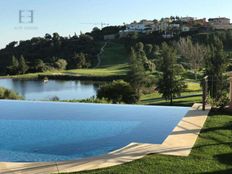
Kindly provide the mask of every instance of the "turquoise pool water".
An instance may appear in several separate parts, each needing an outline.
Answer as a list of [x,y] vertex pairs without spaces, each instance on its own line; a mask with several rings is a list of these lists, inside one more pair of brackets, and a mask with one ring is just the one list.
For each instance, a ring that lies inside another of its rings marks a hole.
[[11,162],[39,162],[58,161],[78,159],[105,154],[111,151],[124,147],[132,142],[161,144],[181,119],[187,112],[190,108],[176,107],[169,107],[129,105],[112,105],[90,104],[59,103],[47,102],[8,101],[0,100],[0,161]]

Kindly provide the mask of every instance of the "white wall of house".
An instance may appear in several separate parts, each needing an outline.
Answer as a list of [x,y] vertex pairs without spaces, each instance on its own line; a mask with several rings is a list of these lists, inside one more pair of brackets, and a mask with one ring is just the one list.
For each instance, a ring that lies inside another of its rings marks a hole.
[[209,24],[214,28],[212,29],[221,30],[227,30],[232,29],[232,24],[230,24],[230,19],[228,18],[211,18],[207,21],[209,21]]
[[186,26],[182,26],[181,30],[182,32],[186,32],[190,31],[190,27]]

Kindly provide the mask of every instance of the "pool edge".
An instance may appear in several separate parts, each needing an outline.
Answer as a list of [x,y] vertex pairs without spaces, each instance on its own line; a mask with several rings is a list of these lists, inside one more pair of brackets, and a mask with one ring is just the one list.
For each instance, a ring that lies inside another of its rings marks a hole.
[[23,173],[24,174],[45,173],[60,173],[75,172],[80,171],[97,169],[115,166],[136,160],[141,158],[149,154],[161,154],[165,155],[186,156],[190,154],[193,147],[204,124],[211,108],[210,106],[207,106],[206,111],[201,111],[202,104],[197,104],[196,102],[188,112],[177,125],[173,130],[170,135],[166,138],[162,144],[148,144],[132,143],[122,148],[104,155],[97,157],[88,158],[80,160],[67,161],[61,162],[44,162],[26,163],[0,162],[0,173],[3,174],[12,173],[19,174]]

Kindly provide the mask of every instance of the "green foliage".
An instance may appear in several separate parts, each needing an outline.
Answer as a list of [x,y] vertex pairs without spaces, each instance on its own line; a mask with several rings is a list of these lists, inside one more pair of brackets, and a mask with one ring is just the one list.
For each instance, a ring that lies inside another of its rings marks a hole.
[[128,75],[129,81],[132,87],[133,87],[139,94],[142,87],[143,87],[146,79],[146,75],[145,70],[142,61],[143,60],[139,57],[138,52],[137,54],[133,48],[131,50],[130,58],[130,62]]
[[151,44],[146,44],[144,49],[147,56],[150,57],[152,53],[153,47],[153,45]]
[[33,68],[35,71],[36,72],[43,72],[47,71],[47,68],[46,64],[42,61],[44,60],[38,59],[36,59],[33,64]]
[[211,106],[215,108],[219,108],[219,110],[221,110],[225,108],[230,103],[230,99],[228,97],[226,93],[223,93],[221,96],[215,99],[216,98],[209,98],[208,101],[211,105]]
[[161,67],[162,77],[159,79],[158,86],[159,93],[161,93],[164,99],[165,98],[166,100],[170,100],[171,105],[173,101],[173,97],[180,96],[181,92],[186,88],[186,86],[183,80],[178,72],[175,68],[176,60],[176,51],[171,47],[170,47],[165,43],[163,43],[162,46],[162,51],[161,55],[162,59]]
[[102,103],[107,104],[112,102],[103,98],[101,99],[93,97],[90,98],[77,101],[81,103]]
[[0,87],[0,99],[5,99],[18,100],[23,99],[23,97],[19,95],[15,92],[11,90],[3,88]]
[[[73,65],[73,55],[78,54],[84,54],[87,63],[89,68],[91,62],[95,63],[97,60],[97,55],[100,51],[95,40],[91,36],[82,34],[79,37],[75,35],[72,37],[63,37],[58,34],[59,33],[55,33],[51,36],[50,34],[46,34],[44,38],[40,37],[35,37],[29,40],[22,41],[18,42],[13,42],[9,44],[5,49],[0,50],[0,74],[5,75],[9,74],[13,75],[19,74],[37,72],[43,72],[49,69],[55,69],[54,65],[56,65],[54,58],[60,58],[64,59],[67,63],[67,69],[71,69]],[[20,56],[24,56],[24,60],[21,61],[20,70],[18,69]],[[43,63],[34,64],[39,58]],[[86,67],[88,66],[78,65],[80,67]],[[27,65],[28,67],[24,66]],[[29,69],[26,71],[24,70]]]
[[111,42],[106,44],[108,45],[105,47],[103,52],[101,56],[101,62],[100,66],[104,66],[115,65],[121,64],[128,63],[128,54],[126,49],[124,45],[125,44],[119,43],[115,43]]
[[57,59],[59,60],[55,61],[54,66],[55,68],[61,70],[65,70],[67,65],[67,61],[63,59]]
[[139,99],[139,97],[135,90],[132,88],[130,84],[124,81],[118,80],[120,81],[113,81],[112,84],[108,84],[101,86],[99,90],[97,92],[97,97],[100,99],[106,99],[113,102],[114,103],[125,103],[129,104],[136,103]]
[[226,80],[224,79],[227,79],[225,75],[224,74],[226,71],[226,63],[227,63],[224,51],[222,42],[218,39],[215,38],[215,43],[208,48],[208,57],[206,60],[206,75],[208,75],[208,87],[210,94],[210,96],[214,99],[219,99],[222,95],[226,87]]
[[76,69],[87,68],[91,66],[92,65],[88,62],[87,55],[83,53],[78,53],[80,54],[75,53],[73,57],[71,59],[71,63],[70,67],[73,69]]
[[18,59],[14,56],[12,56],[10,64],[7,68],[7,73],[13,75],[17,73],[18,71],[19,63]]
[[18,59],[14,56],[13,55],[10,63],[10,64],[7,68],[7,73],[11,75],[20,74],[25,74],[28,70],[29,68],[23,56],[21,55],[19,59]]
[[23,56],[21,55],[19,59],[18,69],[18,73],[21,74],[25,74],[28,70],[29,68]]

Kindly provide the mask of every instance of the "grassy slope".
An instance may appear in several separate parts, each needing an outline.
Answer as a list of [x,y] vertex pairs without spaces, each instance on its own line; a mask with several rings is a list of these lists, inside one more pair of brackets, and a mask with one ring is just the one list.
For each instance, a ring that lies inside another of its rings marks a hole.
[[128,65],[126,64],[121,64],[112,66],[104,67],[93,69],[77,69],[73,70],[57,71],[48,72],[40,73],[32,73],[23,75],[9,76],[0,76],[0,78],[11,78],[28,79],[35,78],[39,75],[45,75],[60,74],[77,75],[94,76],[105,76],[122,75],[126,75],[126,74],[128,70]]
[[232,130],[232,115],[224,115],[213,113],[211,113],[198,139],[196,144],[193,149],[191,155],[188,157],[179,157],[159,155],[149,155],[142,159],[126,164],[106,169],[87,172],[82,172],[80,173],[99,174],[143,174],[162,173],[169,174],[176,173],[180,174],[185,173],[200,173],[211,174],[232,173]]
[[40,73],[32,73],[23,75],[9,76],[0,76],[0,78],[11,78],[28,79],[37,78],[38,75],[42,75],[63,74],[74,75],[95,76],[109,76],[122,75],[126,75],[126,74],[128,70],[128,57],[125,49],[123,45],[118,43],[108,43],[108,44],[102,56],[102,61],[101,66],[100,68],[90,69],[80,69],[61,71],[56,71]]
[[124,64],[128,63],[128,57],[127,52],[123,44],[118,43],[114,43],[110,42],[111,43],[108,43],[104,50],[102,57],[101,55],[101,59],[102,61],[101,66],[107,66],[111,65]]
[[126,64],[117,64],[119,65],[107,66],[103,67],[94,69],[85,69],[71,70],[65,71],[66,74],[81,75],[98,76],[104,76],[121,75],[126,75],[126,74],[128,70],[128,65]]

